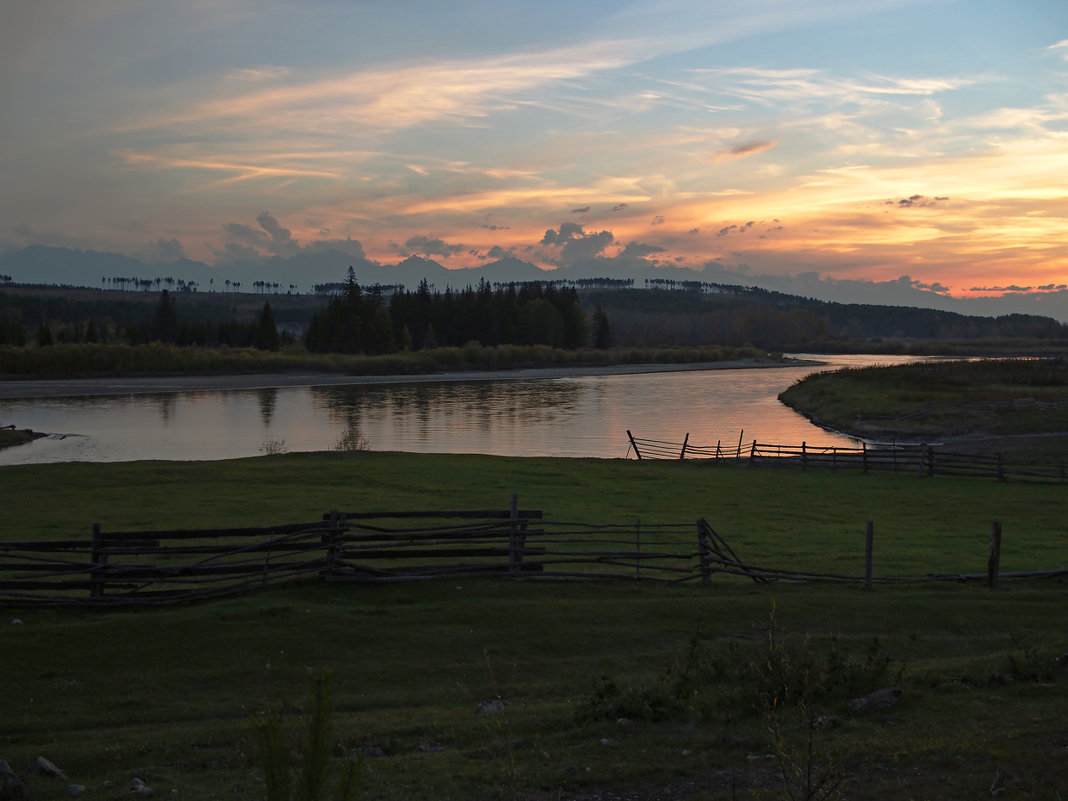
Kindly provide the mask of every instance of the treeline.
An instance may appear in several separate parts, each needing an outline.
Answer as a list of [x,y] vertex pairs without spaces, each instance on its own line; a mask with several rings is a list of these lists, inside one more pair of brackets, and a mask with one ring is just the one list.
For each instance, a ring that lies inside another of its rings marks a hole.
[[202,313],[180,314],[174,296],[164,289],[155,304],[99,301],[88,303],[62,297],[12,296],[0,295],[0,345],[24,346],[28,344],[46,347],[56,344],[124,343],[134,345],[157,342],[182,346],[217,347],[254,347],[266,350],[276,350],[288,339],[285,333],[280,334],[269,302],[265,304],[255,320],[224,319],[217,322],[205,320]]
[[[501,345],[541,345],[568,350],[585,347],[591,339],[591,324],[574,288],[538,282],[492,287],[487,281],[460,291],[431,292],[425,279],[416,292],[400,291],[385,299],[377,286],[365,294],[351,271],[343,293],[331,299],[326,309],[312,318],[304,338],[309,351],[378,354],[443,347],[459,347],[472,342],[489,347]],[[602,349],[611,345],[611,333],[605,312],[597,309],[593,315],[593,343]]]
[[992,340],[1040,340],[1048,342],[1068,340],[1068,327],[1049,317],[1019,314],[990,317],[969,316],[953,312],[905,307],[834,303],[747,287],[712,286],[584,292],[583,303],[599,306],[610,316],[615,343],[625,346],[689,346],[714,342],[726,345],[748,344],[774,350],[798,350],[816,348],[829,351],[861,342],[869,345],[883,341],[918,340],[946,342]]
[[155,342],[177,345],[181,347],[252,347],[262,350],[276,351],[280,349],[281,341],[270,302],[265,302],[258,319],[253,323],[245,323],[233,320],[218,324],[182,322],[179,318],[175,302],[169,291],[163,290],[152,317],[127,326],[124,339],[130,346]]

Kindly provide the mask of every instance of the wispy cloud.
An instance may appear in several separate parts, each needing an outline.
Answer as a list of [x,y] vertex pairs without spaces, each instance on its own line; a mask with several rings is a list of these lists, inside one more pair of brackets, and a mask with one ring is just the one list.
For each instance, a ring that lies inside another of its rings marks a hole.
[[775,147],[778,143],[775,141],[754,141],[736,145],[725,150],[713,156],[711,160],[716,163],[738,158],[742,158],[760,153]]
[[1068,39],[1064,39],[1048,47],[1048,50],[1058,55],[1067,62],[1068,60]]
[[475,121],[493,110],[513,106],[527,92],[564,81],[578,79],[629,64],[627,43],[600,42],[591,47],[579,47],[464,60],[443,61],[314,77],[283,72],[281,85],[241,92],[234,89],[223,97],[137,117],[119,130],[147,130],[187,125],[232,127],[269,125],[273,129],[311,127],[319,129],[347,126],[393,131],[438,120]]

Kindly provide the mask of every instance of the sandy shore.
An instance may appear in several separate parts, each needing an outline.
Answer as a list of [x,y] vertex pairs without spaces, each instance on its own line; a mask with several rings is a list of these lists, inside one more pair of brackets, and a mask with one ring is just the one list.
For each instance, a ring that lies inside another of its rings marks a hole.
[[128,376],[46,380],[0,380],[0,400],[119,395],[320,386],[332,386],[537,379],[725,369],[787,367],[807,363],[795,360],[772,362],[756,360],[737,360],[686,364],[635,364],[600,366],[555,367],[496,371],[463,371],[416,375],[361,376],[327,373],[298,373],[155,376]]

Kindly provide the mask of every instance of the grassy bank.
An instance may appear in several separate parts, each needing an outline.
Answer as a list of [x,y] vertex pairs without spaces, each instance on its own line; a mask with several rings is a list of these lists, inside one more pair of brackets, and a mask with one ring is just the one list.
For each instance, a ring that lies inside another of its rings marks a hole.
[[19,429],[9,428],[0,430],[0,448],[2,448],[25,444],[46,435],[42,433],[35,432],[29,429]]
[[[767,585],[718,577],[712,586],[612,583],[514,583],[495,580],[388,585],[312,585],[186,608],[104,613],[7,609],[0,627],[0,681],[5,693],[0,752],[19,771],[40,753],[60,766],[94,798],[126,798],[134,775],[163,795],[218,800],[265,798],[254,746],[253,718],[276,713],[295,736],[304,712],[308,668],[331,670],[336,709],[332,769],[350,757],[363,759],[363,795],[373,798],[594,798],[605,786],[679,799],[786,798],[782,764],[813,765],[843,779],[840,798],[985,798],[993,785],[1004,799],[1054,798],[1068,786],[1064,717],[1068,712],[1068,682],[1054,658],[1066,652],[1063,582],[1016,583],[997,593],[971,584],[879,589],[870,596],[855,588]],[[876,520],[876,574],[983,569],[989,520],[1004,521],[1003,570],[1068,566],[1062,488],[907,476],[811,473],[681,463],[365,454],[291,454],[225,462],[43,465],[0,469],[4,490],[21,502],[0,506],[0,539],[81,536],[95,519],[112,528],[256,524],[311,519],[327,509],[502,507],[510,491],[554,519],[682,521],[705,516],[745,559],[854,572],[863,564],[863,521]],[[891,684],[904,690],[898,706],[872,714],[850,713],[848,698]],[[66,798],[66,782],[24,774],[33,799]],[[478,713],[479,702],[499,698],[499,712]],[[811,736],[806,722],[827,716]]]
[[360,375],[388,375],[421,374],[460,370],[493,370],[544,367],[654,363],[690,363],[773,358],[763,351],[750,347],[655,348],[628,348],[567,350],[540,345],[522,346],[483,346],[473,342],[461,348],[439,348],[375,356],[340,354],[314,354],[298,347],[275,353],[256,349],[180,347],[156,343],[147,345],[105,344],[64,344],[41,347],[0,346],[0,376],[28,378],[88,377],[140,374],[164,375],[175,374],[262,373],[297,371],[314,371]]
[[998,438],[997,449],[1028,449],[1063,455],[1068,436],[1068,366],[1061,360],[1010,359],[918,363],[850,369],[808,376],[779,395],[780,400],[820,425],[864,438],[933,441]]

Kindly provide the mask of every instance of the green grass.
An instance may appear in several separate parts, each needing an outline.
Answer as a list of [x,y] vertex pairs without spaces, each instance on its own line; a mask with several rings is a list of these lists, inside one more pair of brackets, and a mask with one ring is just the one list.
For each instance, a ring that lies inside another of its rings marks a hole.
[[0,539],[87,537],[95,521],[108,530],[245,526],[318,520],[329,509],[383,511],[410,509],[507,508],[510,493],[517,492],[522,508],[537,508],[556,521],[682,523],[705,517],[744,559],[770,566],[862,574],[865,522],[875,522],[876,574],[913,575],[931,572],[983,572],[990,521],[999,520],[1005,529],[1001,568],[1007,572],[1068,566],[1063,487],[895,474],[834,473],[702,463],[540,458],[520,459],[475,455],[421,455],[381,452],[349,453],[301,453],[216,462],[77,463],[7,467],[0,470],[5,493],[20,503],[0,505]]
[[990,359],[973,361],[926,362],[850,369],[809,375],[779,395],[781,401],[823,426],[862,437],[916,441],[952,438],[998,438],[998,449],[1035,451],[1062,455],[1068,436],[1068,366],[1060,359]]
[[[94,798],[125,799],[135,774],[162,796],[227,800],[264,798],[252,719],[275,713],[296,733],[311,668],[333,671],[336,762],[354,753],[365,757],[364,797],[401,799],[572,798],[600,788],[674,788],[676,799],[730,799],[733,780],[738,798],[787,798],[772,754],[805,746],[796,705],[769,715],[753,704],[753,682],[763,676],[770,614],[785,649],[771,660],[788,683],[803,684],[805,670],[839,656],[810,707],[842,722],[817,734],[816,760],[836,757],[847,778],[847,799],[952,799],[988,797],[995,775],[1007,788],[998,798],[1051,800],[1068,788],[1067,683],[1053,659],[1068,651],[1063,619],[1068,593],[1057,581],[1011,583],[996,593],[974,584],[860,588],[750,583],[718,576],[711,587],[628,582],[542,583],[472,580],[389,585],[304,585],[214,603],[136,611],[6,610],[0,620],[0,755],[26,778],[31,799],[66,798],[66,783],[22,773],[38,753],[58,764]],[[908,476],[792,471],[680,463],[410,455],[366,452],[272,456],[226,462],[46,465],[0,468],[4,496],[20,500],[0,506],[0,539],[85,535],[94,519],[111,529],[253,524],[313,519],[327,509],[503,507],[514,490],[525,508],[541,508],[553,519],[671,522],[706,517],[744,558],[780,565],[857,572],[862,567],[864,520],[876,520],[876,574],[984,569],[989,520],[1004,521],[1003,570],[1068,567],[1063,488]],[[855,716],[846,709],[850,694],[876,678],[903,687],[902,702],[888,712]],[[837,680],[870,655],[887,660],[887,671],[862,671],[859,683]],[[499,697],[506,703],[496,716],[477,713],[478,702]],[[633,699],[669,701],[658,716]],[[634,726],[620,727],[613,711],[629,709]],[[604,678],[621,694],[607,704]]]

